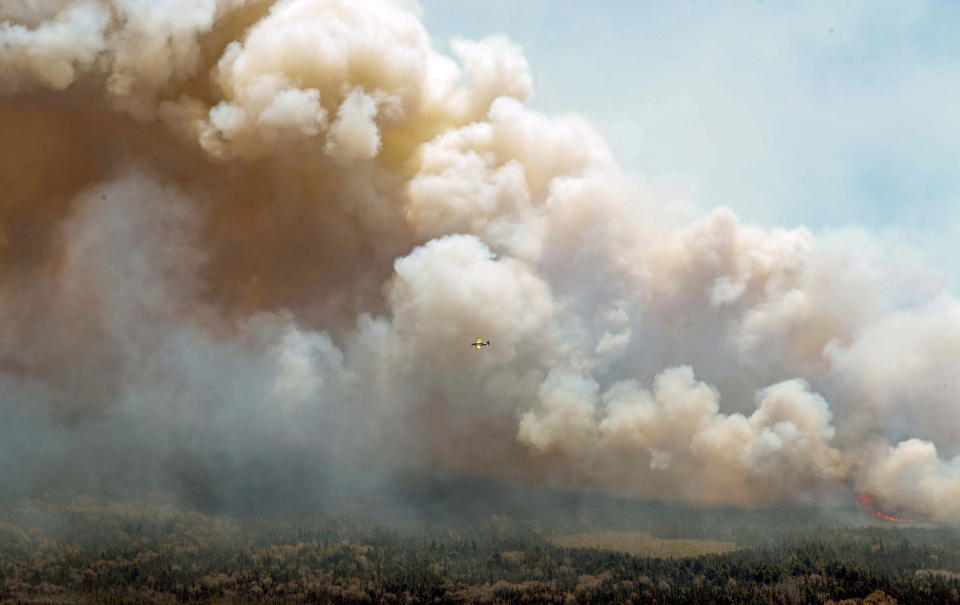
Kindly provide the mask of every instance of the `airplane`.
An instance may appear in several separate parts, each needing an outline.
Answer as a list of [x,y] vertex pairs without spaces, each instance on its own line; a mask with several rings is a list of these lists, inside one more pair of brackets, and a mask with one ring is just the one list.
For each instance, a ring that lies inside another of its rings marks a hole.
[[489,346],[491,344],[489,339],[487,340],[477,338],[471,345],[478,351],[483,347]]

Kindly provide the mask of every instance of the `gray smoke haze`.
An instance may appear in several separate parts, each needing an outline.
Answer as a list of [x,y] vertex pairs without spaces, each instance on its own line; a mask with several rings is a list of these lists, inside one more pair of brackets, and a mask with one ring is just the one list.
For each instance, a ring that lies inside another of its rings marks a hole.
[[[436,52],[415,14],[400,4],[377,0],[164,0],[13,0],[0,5],[0,480],[18,494],[68,486],[89,491],[139,487],[188,490],[200,483],[229,494],[238,471],[255,484],[257,470],[294,481],[302,470],[340,467],[439,470],[693,502],[750,505],[829,502],[857,490],[874,494],[880,509],[960,520],[960,456],[956,393],[960,390],[960,303],[926,270],[864,233],[847,232],[817,241],[805,228],[770,230],[744,224],[727,208],[703,214],[669,206],[620,169],[602,139],[580,117],[539,115],[525,105],[534,87],[521,50],[503,38],[454,43],[455,59]],[[494,345],[477,353],[467,344],[479,335]]]

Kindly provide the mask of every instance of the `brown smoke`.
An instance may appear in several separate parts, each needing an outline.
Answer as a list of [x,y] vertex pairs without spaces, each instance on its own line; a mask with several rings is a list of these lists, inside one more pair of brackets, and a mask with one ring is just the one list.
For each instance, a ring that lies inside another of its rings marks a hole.
[[[501,38],[455,43],[456,60],[437,53],[414,13],[386,0],[169,0],[147,3],[100,0],[9,2],[0,8],[0,369],[0,479],[34,490],[69,476],[96,486],[111,476],[153,485],[182,479],[185,466],[219,470],[236,458],[279,457],[456,470],[655,497],[748,505],[794,501],[819,502],[848,487],[873,494],[879,505],[941,519],[960,518],[960,462],[940,458],[959,453],[954,394],[960,387],[960,303],[944,292],[933,299],[890,292],[890,284],[927,278],[867,235],[849,234],[818,242],[806,229],[769,230],[742,224],[728,209],[691,217],[668,207],[620,169],[590,124],[575,116],[550,117],[528,109],[532,81],[520,49]],[[478,353],[467,345],[480,335],[494,344]]]

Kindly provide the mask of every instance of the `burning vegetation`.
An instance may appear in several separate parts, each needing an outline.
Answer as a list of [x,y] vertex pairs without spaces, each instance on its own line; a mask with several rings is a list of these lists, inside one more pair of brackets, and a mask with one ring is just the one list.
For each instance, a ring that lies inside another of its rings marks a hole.
[[887,521],[905,523],[913,523],[914,521],[910,519],[901,518],[886,514],[880,511],[875,508],[874,499],[871,495],[863,493],[858,496],[859,504],[865,508],[873,517]]

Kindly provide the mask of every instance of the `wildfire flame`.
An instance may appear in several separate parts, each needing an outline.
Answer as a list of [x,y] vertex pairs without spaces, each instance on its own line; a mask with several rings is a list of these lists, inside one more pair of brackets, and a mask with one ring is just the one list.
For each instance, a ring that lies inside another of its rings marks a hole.
[[858,497],[860,504],[874,517],[888,521],[897,522],[913,522],[913,520],[900,518],[886,514],[876,509],[874,505],[874,498],[868,494],[860,494]]

